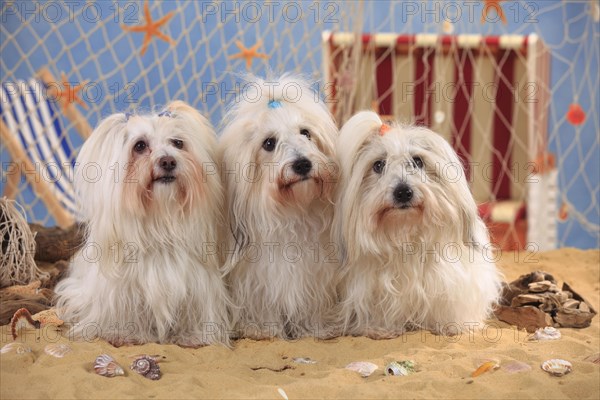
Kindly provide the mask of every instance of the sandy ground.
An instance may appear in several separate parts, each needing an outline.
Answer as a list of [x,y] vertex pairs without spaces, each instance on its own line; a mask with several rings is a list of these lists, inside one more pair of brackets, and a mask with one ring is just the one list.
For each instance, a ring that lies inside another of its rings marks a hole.
[[[527,340],[527,334],[497,321],[491,321],[487,330],[452,338],[435,336],[427,332],[415,332],[393,340],[376,340],[346,337],[326,342],[304,339],[296,342],[240,340],[232,350],[218,346],[187,350],[173,345],[150,345],[116,348],[103,341],[70,343],[74,351],[59,359],[45,354],[43,350],[47,343],[69,341],[50,328],[27,332],[19,338],[34,350],[24,355],[10,353],[0,356],[0,395],[1,399],[18,398],[264,398],[282,399],[285,394],[291,399],[316,398],[487,398],[545,398],[596,399],[600,397],[600,366],[584,360],[585,356],[600,352],[600,317],[596,316],[591,327],[584,329],[561,329],[562,338],[556,341],[532,342]],[[565,280],[600,311],[600,251],[563,250],[532,255],[521,253],[504,253],[499,264],[509,281],[525,273],[539,269],[553,273],[560,285]],[[158,381],[151,381],[128,370],[131,356],[142,353],[166,355],[166,360],[160,364],[164,376]],[[482,361],[491,358],[498,359],[503,366],[516,359],[531,366],[532,370],[511,374],[502,368],[475,378],[469,376]],[[101,353],[111,354],[126,370],[126,376],[107,378],[95,374],[92,367],[94,359]],[[418,372],[406,377],[385,376],[382,369],[389,361],[412,359],[420,366]],[[563,358],[573,363],[573,372],[561,378],[551,376],[540,369],[540,362],[551,358]],[[343,367],[353,361],[371,361],[380,367],[369,378],[363,378]],[[298,364],[291,360],[295,357],[310,357],[318,362],[312,365]],[[1,328],[1,345],[11,341],[9,329],[5,326]]]

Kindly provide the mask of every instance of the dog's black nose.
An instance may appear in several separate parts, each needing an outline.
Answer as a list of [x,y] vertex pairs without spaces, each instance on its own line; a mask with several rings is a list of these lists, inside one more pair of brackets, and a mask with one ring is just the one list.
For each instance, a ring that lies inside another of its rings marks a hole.
[[159,164],[162,169],[167,172],[171,172],[172,171],[176,168],[177,164],[177,163],[174,157],[170,156],[164,156],[159,159]]
[[400,183],[395,189],[393,195],[394,193],[394,199],[399,203],[407,203],[411,200],[413,196],[413,192],[409,185],[408,185],[404,183]]
[[310,172],[312,168],[312,164],[310,160],[306,158],[303,157],[298,159],[293,163],[292,168],[295,173],[299,175],[306,175]]

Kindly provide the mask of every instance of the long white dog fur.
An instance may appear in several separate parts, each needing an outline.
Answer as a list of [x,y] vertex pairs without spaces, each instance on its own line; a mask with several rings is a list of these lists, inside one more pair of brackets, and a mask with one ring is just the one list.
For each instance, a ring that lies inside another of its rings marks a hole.
[[332,330],[327,326],[336,300],[334,276],[339,263],[334,244],[330,243],[330,227],[333,216],[333,195],[337,172],[334,150],[337,129],[327,108],[308,83],[300,77],[285,75],[281,78],[264,80],[250,76],[241,97],[234,103],[226,116],[219,146],[226,189],[228,234],[225,241],[227,257],[224,268],[234,303],[238,308],[236,321],[239,336],[259,339],[269,337],[329,336]]
[[476,327],[488,317],[499,295],[501,277],[492,260],[487,229],[478,215],[476,205],[465,178],[461,162],[449,144],[439,135],[425,128],[395,124],[391,126],[385,125],[376,113],[365,111],[353,116],[341,129],[337,149],[342,175],[337,199],[333,238],[342,243],[343,259],[340,276],[339,291],[341,299],[341,324],[346,334],[385,338],[394,337],[410,329],[424,329],[450,334]]
[[216,342],[228,343],[229,317],[227,292],[219,271],[219,259],[214,249],[222,219],[223,190],[215,158],[217,147],[215,132],[207,120],[185,103],[177,101],[170,104],[165,112],[158,114],[128,116],[124,114],[114,114],[103,120],[84,144],[79,155],[74,184],[80,199],[81,213],[87,228],[85,244],[73,259],[68,277],[57,285],[58,309],[62,318],[73,325],[73,334],[84,339],[103,338],[116,345],[151,342],[176,343],[185,346],[199,346]]

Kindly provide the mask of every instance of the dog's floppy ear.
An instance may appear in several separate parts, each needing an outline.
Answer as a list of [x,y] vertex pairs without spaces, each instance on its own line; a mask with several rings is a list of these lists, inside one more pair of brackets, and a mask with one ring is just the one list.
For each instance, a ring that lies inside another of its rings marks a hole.
[[447,184],[455,187],[450,192],[452,192],[456,207],[459,209],[460,217],[459,224],[462,232],[461,237],[462,242],[469,246],[478,247],[483,246],[489,243],[489,235],[486,227],[479,215],[478,208],[474,199],[467,181],[463,164],[454,150],[447,141],[437,134],[432,132],[435,138],[435,144],[442,153],[443,151],[444,159],[450,163],[443,169],[450,176],[443,178],[449,180]]
[[382,131],[382,126],[386,126],[377,114],[371,111],[361,111],[350,118],[341,128],[337,143],[337,152],[338,158],[342,167],[343,181],[347,181],[351,172],[353,162],[356,156],[363,144],[376,134]]

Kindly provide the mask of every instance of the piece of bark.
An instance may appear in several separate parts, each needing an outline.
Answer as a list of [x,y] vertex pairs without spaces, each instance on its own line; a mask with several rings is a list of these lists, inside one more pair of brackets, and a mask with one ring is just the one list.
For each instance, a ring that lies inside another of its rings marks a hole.
[[547,314],[535,307],[531,306],[515,307],[500,306],[496,308],[495,313],[496,317],[500,320],[516,326],[520,329],[525,328],[528,332],[533,333],[536,329],[554,325],[553,324],[552,318]]
[[64,229],[57,227],[48,228],[37,224],[30,224],[30,229],[35,236],[36,246],[35,258],[36,262],[43,262],[54,263],[60,260],[69,260],[82,245],[84,238],[84,232],[83,225],[74,224],[69,229]]

